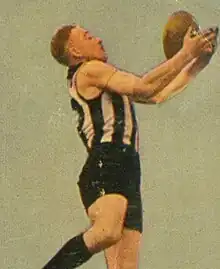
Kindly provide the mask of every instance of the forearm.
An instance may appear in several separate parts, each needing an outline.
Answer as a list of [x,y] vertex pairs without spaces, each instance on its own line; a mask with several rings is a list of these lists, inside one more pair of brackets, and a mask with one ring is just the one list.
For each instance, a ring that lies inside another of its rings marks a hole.
[[132,101],[139,103],[152,104],[159,104],[164,102],[167,100],[172,98],[183,91],[188,85],[192,78],[189,77],[182,73],[179,73],[176,78],[161,91],[158,93],[154,95],[144,102],[142,101],[144,100],[137,99]]
[[[146,84],[151,85],[150,89],[152,90],[147,94],[146,98],[143,96],[139,97],[139,101],[143,103],[145,102],[148,103],[150,97],[154,96],[156,94],[164,89],[180,72],[192,59],[192,56],[188,54],[183,50],[180,50],[174,57],[158,66],[149,73],[145,75],[142,77],[142,81]],[[135,98],[138,99],[138,96]]]
[[192,61],[192,56],[187,53],[183,50],[180,50],[174,57],[162,63],[147,73],[142,76],[144,83],[149,84],[147,83],[154,84],[158,84],[158,81],[164,81],[162,80],[168,81],[170,82],[186,65]]
[[209,56],[201,56],[203,57],[193,59],[166,87],[160,92],[150,98],[148,102],[153,104],[157,103],[161,103],[173,97],[182,92],[193,79],[207,66],[209,62],[211,57]]
[[171,99],[172,98],[178,94],[179,94],[184,90],[186,89],[188,85],[192,80],[194,78],[190,77],[189,77],[182,73],[179,73],[176,78],[161,91],[155,95],[150,98],[149,97],[148,104],[159,104]]

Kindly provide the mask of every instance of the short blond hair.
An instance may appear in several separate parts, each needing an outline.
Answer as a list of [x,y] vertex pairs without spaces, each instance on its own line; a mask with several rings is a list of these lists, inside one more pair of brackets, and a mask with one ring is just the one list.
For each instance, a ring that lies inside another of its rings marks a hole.
[[50,46],[50,50],[52,55],[58,63],[67,66],[69,65],[68,52],[67,45],[70,34],[72,29],[77,25],[73,24],[71,25],[64,25],[57,29],[53,36],[52,37]]

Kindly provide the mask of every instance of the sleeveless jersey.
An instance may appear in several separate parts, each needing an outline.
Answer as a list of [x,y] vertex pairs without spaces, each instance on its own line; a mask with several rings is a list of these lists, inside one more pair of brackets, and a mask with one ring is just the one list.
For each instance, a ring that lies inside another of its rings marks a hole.
[[127,96],[103,90],[99,96],[91,100],[87,100],[80,95],[77,89],[76,82],[76,72],[82,63],[74,67],[69,67],[67,79],[70,81],[71,93],[72,91],[71,104],[72,110],[76,111],[78,115],[78,125],[77,127],[78,133],[89,153],[94,147],[106,142],[118,145],[118,146],[129,145],[133,147],[137,152],[139,149],[139,138],[137,122],[134,106],[133,104]]

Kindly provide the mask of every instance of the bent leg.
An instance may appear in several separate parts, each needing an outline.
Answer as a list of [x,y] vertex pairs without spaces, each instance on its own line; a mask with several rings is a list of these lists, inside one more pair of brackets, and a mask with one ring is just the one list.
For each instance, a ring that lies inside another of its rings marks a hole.
[[121,195],[115,194],[107,195],[100,198],[90,206],[88,210],[88,214],[93,223],[92,227],[84,233],[77,236],[69,240],[57,253],[42,269],[69,269],[76,268],[86,262],[91,258],[93,254],[97,253],[104,249],[109,247],[119,241],[121,237],[123,227],[124,219],[127,208],[127,202],[126,198]]
[[127,210],[127,200],[124,196],[117,194],[109,194],[101,197],[94,202],[88,209],[88,216],[93,224],[91,228],[84,234],[84,239],[89,249],[94,253],[100,252],[100,251],[105,249],[118,242],[122,236],[122,232],[124,224],[125,215]]

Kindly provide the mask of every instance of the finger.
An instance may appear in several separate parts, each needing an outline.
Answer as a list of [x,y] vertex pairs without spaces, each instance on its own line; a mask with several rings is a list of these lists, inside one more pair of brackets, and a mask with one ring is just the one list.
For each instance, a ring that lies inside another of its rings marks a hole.
[[217,50],[218,44],[217,36],[215,40],[210,43],[212,43],[213,53]]
[[194,30],[192,26],[189,26],[186,33],[186,36],[193,37],[194,37]]
[[199,31],[198,31],[194,28],[191,26],[189,27],[187,32],[190,37],[193,38],[199,35]]
[[203,33],[202,33],[204,37],[205,37],[212,42],[216,40],[218,36],[219,30],[219,28],[217,27],[211,27],[203,31]]
[[208,34],[203,37],[211,42],[214,42],[212,41],[216,40],[217,37],[215,32],[212,32]]
[[215,30],[217,36],[219,33],[219,27],[216,27]]
[[200,38],[200,42],[204,43],[202,44],[210,43],[208,44],[215,42],[216,38],[216,33],[214,32],[209,28],[209,29],[204,30],[200,36],[201,40]]
[[187,30],[187,33],[185,34],[190,34],[192,30],[192,26],[190,25]]
[[216,34],[217,36],[219,32],[219,27],[217,26],[212,26],[214,27],[210,27],[210,30]]
[[210,54],[212,54],[214,52],[214,48],[212,44],[213,43],[208,42],[210,43],[206,43],[203,48],[203,52]]
[[213,29],[209,27],[209,28],[203,30],[201,33],[202,36],[207,36],[211,34],[212,33],[214,33]]

